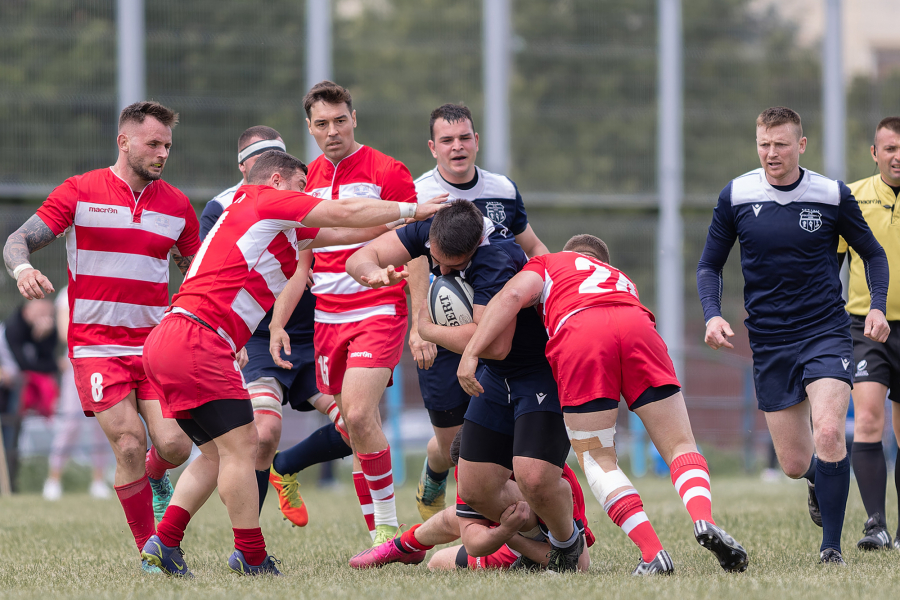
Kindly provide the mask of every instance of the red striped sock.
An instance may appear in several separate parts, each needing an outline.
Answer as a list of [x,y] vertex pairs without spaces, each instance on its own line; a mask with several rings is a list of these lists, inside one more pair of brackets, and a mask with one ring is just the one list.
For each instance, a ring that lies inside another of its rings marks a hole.
[[128,523],[139,551],[141,551],[149,538],[155,533],[155,520],[152,505],[153,495],[146,475],[133,482],[122,486],[114,486],[118,498],[123,508]]
[[245,529],[241,529],[233,528],[234,536],[234,548],[242,552],[247,563],[253,566],[260,566],[267,556],[264,538],[261,532],[261,528]]
[[714,524],[711,512],[711,499],[710,482],[708,466],[704,457],[698,453],[694,452],[677,456],[670,465],[671,479],[693,521],[703,520]]
[[159,454],[155,446],[151,446],[151,448],[147,451],[145,461],[145,469],[148,477],[158,480],[162,478],[168,469],[173,469],[178,466],[163,459]]
[[638,547],[640,551],[644,562],[651,562],[663,547],[643,508],[642,500],[636,491],[630,492],[626,491],[613,500],[611,505],[607,509],[607,514],[614,523],[621,528]]
[[179,546],[184,536],[185,530],[191,518],[190,513],[183,508],[176,505],[170,504],[167,509],[163,518],[160,522],[157,528],[157,534],[164,545],[171,547]]
[[415,531],[423,524],[416,524],[407,531],[402,534],[399,538],[399,546],[402,551],[408,553],[412,553],[420,551],[426,551],[432,549],[434,545],[425,545],[418,541],[415,536]]
[[368,485],[362,472],[352,472],[355,488],[365,521],[371,536],[374,538],[375,525],[374,520],[374,511],[372,497]]
[[373,503],[375,525],[390,525],[394,527],[398,526],[395,506],[390,447],[384,450],[371,453],[358,453],[363,472],[370,491]]

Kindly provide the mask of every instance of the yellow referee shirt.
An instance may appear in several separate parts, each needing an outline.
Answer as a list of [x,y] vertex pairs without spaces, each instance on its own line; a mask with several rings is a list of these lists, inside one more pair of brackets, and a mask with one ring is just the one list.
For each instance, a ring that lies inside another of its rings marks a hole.
[[[848,186],[856,199],[864,217],[877,240],[883,247],[887,256],[891,276],[888,294],[886,318],[890,321],[900,321],[900,207],[894,207],[900,202],[892,190],[882,179],[879,173],[871,177],[854,182]],[[865,274],[863,262],[856,251],[849,247],[850,255],[849,300],[846,309],[852,315],[866,316],[870,309],[870,297]],[[838,252],[842,253],[848,251],[848,245],[842,237],[839,241]]]

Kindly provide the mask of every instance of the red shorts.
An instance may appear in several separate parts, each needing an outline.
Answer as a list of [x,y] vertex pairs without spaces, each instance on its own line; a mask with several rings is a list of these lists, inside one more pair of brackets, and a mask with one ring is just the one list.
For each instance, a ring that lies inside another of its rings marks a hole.
[[509,569],[518,557],[505,543],[501,548],[489,555],[484,557],[478,557],[468,556],[468,569]]
[[558,385],[561,406],[577,406],[598,398],[618,399],[624,397],[629,407],[647,388],[668,385],[680,385],[665,343],[657,331],[650,314],[640,307],[628,305],[614,305],[587,309],[572,315],[546,345],[546,353]]
[[78,394],[84,414],[90,417],[96,413],[105,411],[125,399],[132,390],[136,390],[136,398],[143,400],[155,400],[159,398],[157,392],[153,389],[146,376],[141,356],[121,356],[117,357],[95,357],[75,358],[71,360]]
[[[374,316],[358,322],[338,324],[315,323],[314,338],[317,386],[320,392],[333,395],[341,393],[344,376],[347,368],[385,368],[392,369],[399,363],[403,350],[403,344],[407,329],[407,315],[400,316]],[[393,383],[392,377],[387,387]]]
[[151,332],[144,346],[143,363],[149,380],[159,395],[163,417],[169,418],[190,418],[189,410],[211,401],[223,399],[250,399],[235,355],[227,341],[215,332],[184,315],[170,314]]

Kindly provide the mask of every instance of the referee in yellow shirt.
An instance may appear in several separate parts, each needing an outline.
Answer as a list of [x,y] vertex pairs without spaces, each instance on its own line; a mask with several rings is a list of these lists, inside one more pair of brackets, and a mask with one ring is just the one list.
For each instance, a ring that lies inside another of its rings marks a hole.
[[[865,317],[869,311],[870,300],[863,261],[853,249],[849,249],[850,267],[849,300],[846,309],[850,313],[855,363],[853,399],[855,413],[854,440],[851,451],[852,464],[868,518],[864,526],[864,536],[858,543],[859,548],[865,550],[891,549],[892,545],[886,522],[885,505],[887,477],[885,458],[881,439],[885,423],[885,397],[890,388],[894,434],[900,439],[900,325],[900,206],[900,124],[900,117],[886,117],[878,125],[870,151],[880,173],[849,185],[871,230],[886,252],[891,276],[886,315],[892,332],[884,344],[874,342],[864,336]],[[841,255],[848,251],[848,244],[841,238],[838,251]],[[900,468],[895,468],[895,486],[900,492]],[[900,550],[899,527],[892,546]]]

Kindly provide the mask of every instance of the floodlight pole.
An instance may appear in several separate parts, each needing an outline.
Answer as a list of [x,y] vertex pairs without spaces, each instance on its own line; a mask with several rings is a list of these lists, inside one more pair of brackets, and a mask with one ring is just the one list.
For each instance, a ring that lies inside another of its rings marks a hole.
[[[331,0],[306,0],[306,86],[304,93],[317,83],[333,78],[332,53],[332,19]],[[320,155],[321,151],[312,136],[304,131],[306,142],[306,158],[307,164]]]
[[842,4],[841,0],[825,0],[826,21],[823,42],[823,132],[825,173],[828,178],[844,180],[846,167],[845,157],[846,101],[842,49],[842,33],[841,20]]
[[131,104],[146,99],[145,12],[144,0],[117,0],[117,44],[118,48],[117,63],[118,91],[118,105],[119,111]]
[[679,376],[683,376],[684,358],[684,279],[682,203],[683,195],[683,110],[682,13],[680,0],[658,0],[659,19],[658,40],[658,90],[657,159],[659,210],[656,306],[659,330],[667,345]]
[[486,170],[498,173],[507,173],[510,166],[510,134],[509,87],[511,64],[511,37],[512,33],[510,0],[483,0],[483,73],[485,142],[483,141]]

